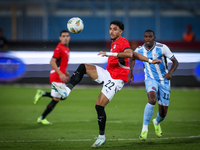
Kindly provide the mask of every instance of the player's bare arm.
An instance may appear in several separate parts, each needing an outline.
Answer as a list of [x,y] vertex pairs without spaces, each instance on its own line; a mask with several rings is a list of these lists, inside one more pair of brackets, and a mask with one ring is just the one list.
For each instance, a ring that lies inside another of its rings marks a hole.
[[131,49],[126,49],[122,52],[118,53],[118,57],[123,58],[131,58],[133,54],[133,50]]
[[131,84],[134,80],[133,70],[135,63],[135,59],[131,58],[130,59],[129,63],[130,69],[128,79],[128,83]]
[[57,72],[59,76],[61,80],[61,81],[66,82],[67,82],[67,78],[65,74],[64,74],[59,70],[57,65],[56,62],[56,58],[51,57],[53,58],[50,60],[50,64],[52,68],[56,71],[56,74]]
[[133,54],[133,53],[132,49],[126,49],[122,52],[118,53],[106,52],[101,51],[97,54],[100,55],[103,57],[106,56],[104,57],[114,56],[122,58],[131,58]]
[[174,56],[171,60],[173,63],[168,73],[163,76],[168,80],[170,80],[172,77],[173,72],[176,70],[179,64],[176,58]]
[[100,55],[103,57],[105,56],[107,57],[112,56],[124,58],[131,58],[136,59],[147,62],[154,64],[157,64],[162,63],[161,60],[157,59],[151,60],[144,56],[136,52],[133,52],[132,49],[125,49],[127,50],[123,50],[125,51],[123,52],[118,53],[106,52],[101,51],[97,54]]
[[140,60],[146,62],[152,63],[153,64],[157,64],[162,63],[162,61],[158,59],[156,59],[152,60],[144,56],[143,55],[136,52],[133,52],[133,54],[132,58],[135,59]]

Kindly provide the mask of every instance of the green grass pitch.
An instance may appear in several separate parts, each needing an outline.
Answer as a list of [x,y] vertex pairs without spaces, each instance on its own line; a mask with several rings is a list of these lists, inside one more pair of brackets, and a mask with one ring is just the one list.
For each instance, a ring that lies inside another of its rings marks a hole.
[[[23,149],[34,150],[46,149],[51,150],[89,150],[98,135],[98,130],[97,115],[95,109],[95,102],[101,90],[101,87],[88,87],[82,88],[78,87],[73,90],[67,100],[59,102],[53,111],[47,117],[48,120],[54,124],[50,125],[45,125],[37,124],[36,120],[42,113],[51,99],[49,98],[42,98],[37,105],[33,105],[33,98],[37,89],[36,87],[15,85],[0,85],[0,149],[2,150],[6,149],[21,150]],[[145,105],[148,102],[144,86],[140,88],[126,87],[116,94],[112,100],[107,106],[105,110],[107,115],[106,133],[107,143],[98,149],[113,150],[141,150],[145,149],[152,150],[169,150],[173,149],[177,150],[200,149],[200,89],[172,89],[169,110],[166,118],[161,124],[163,134],[162,138],[157,138],[155,134],[152,122],[149,125],[149,130],[147,142],[140,141],[139,137],[142,127],[143,114]],[[158,108],[156,103],[155,110],[153,116],[155,119]],[[50,88],[44,87],[39,88],[46,91],[50,91]]]

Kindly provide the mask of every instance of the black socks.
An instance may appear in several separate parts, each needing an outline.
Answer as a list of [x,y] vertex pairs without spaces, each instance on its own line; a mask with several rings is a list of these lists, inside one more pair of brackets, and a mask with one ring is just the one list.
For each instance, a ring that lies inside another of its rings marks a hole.
[[100,135],[104,135],[105,131],[106,118],[106,114],[103,106],[96,105],[95,107],[97,112],[98,118],[99,129],[99,133]]
[[43,92],[43,97],[47,97],[54,98],[51,96],[51,92]]
[[47,106],[46,110],[43,112],[41,120],[42,119],[43,119],[53,110],[55,106],[58,102],[59,101],[56,101],[52,99],[52,100]]
[[86,75],[86,69],[85,64],[80,64],[76,71],[75,71],[71,77],[71,79],[69,83],[68,82],[67,87],[71,89],[72,90],[75,85],[79,83],[82,79],[84,75],[85,73]]

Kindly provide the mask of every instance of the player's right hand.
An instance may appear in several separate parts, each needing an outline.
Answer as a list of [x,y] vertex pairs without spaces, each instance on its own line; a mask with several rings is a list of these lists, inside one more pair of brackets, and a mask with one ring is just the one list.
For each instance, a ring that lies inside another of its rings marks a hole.
[[65,74],[61,74],[59,75],[62,82],[67,82],[69,80],[69,76],[68,78]]
[[97,54],[100,55],[103,57],[106,56],[106,52],[101,51]]
[[157,64],[162,63],[162,61],[158,59],[154,59],[152,62],[152,64]]

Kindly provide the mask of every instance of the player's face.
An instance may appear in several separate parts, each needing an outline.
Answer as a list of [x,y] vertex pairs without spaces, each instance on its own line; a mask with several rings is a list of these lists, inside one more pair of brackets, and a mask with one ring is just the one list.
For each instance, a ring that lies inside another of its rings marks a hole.
[[148,49],[149,48],[153,47],[156,37],[154,36],[153,32],[145,32],[144,35],[143,39],[145,43],[145,47],[146,45]]
[[123,31],[116,25],[112,24],[110,26],[110,30],[109,31],[110,37],[112,41],[116,41],[119,37],[120,38],[121,35]]
[[61,42],[63,45],[67,45],[68,46],[70,39],[71,38],[68,32],[63,32],[59,38]]

